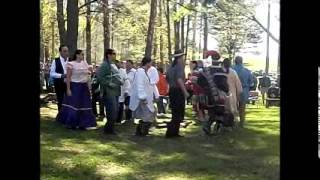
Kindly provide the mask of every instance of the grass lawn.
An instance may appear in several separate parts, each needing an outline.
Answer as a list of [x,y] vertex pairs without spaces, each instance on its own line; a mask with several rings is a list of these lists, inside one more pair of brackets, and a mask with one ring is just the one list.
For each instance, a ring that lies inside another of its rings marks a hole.
[[[239,129],[216,136],[205,136],[197,125],[191,124],[186,128],[182,128],[182,133],[186,138],[172,139],[164,139],[165,129],[153,129],[150,137],[141,138],[133,136],[135,128],[129,125],[117,126],[118,136],[103,136],[102,129],[104,122],[98,121],[100,129],[93,131],[74,131],[66,129],[54,121],[56,113],[56,104],[41,108],[41,180],[87,180],[110,179],[161,179],[165,180],[172,179],[221,179],[270,180],[279,179],[279,156],[280,152],[279,123],[279,107],[266,108],[249,105],[247,116],[247,123],[245,129]],[[188,105],[186,119],[192,119],[191,110]]]

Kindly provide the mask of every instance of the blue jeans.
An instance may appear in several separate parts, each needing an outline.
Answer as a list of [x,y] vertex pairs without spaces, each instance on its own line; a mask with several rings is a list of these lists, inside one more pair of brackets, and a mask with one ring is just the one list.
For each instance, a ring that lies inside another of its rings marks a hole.
[[106,115],[107,121],[104,127],[104,131],[106,132],[110,132],[114,131],[114,124],[117,119],[118,113],[118,107],[119,109],[118,102],[118,97],[114,97],[116,96],[112,97],[104,97],[104,103],[106,111]]

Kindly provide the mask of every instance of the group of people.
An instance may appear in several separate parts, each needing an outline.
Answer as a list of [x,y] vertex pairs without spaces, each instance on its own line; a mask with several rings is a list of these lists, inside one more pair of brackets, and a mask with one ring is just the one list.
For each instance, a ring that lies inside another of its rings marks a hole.
[[[74,54],[69,59],[69,51],[67,46],[63,45],[59,48],[60,57],[53,60],[50,71],[50,75],[53,79],[55,91],[57,98],[58,112],[56,120],[71,129],[81,129],[85,130],[96,129],[97,124],[96,121],[97,116],[103,117],[106,116],[107,121],[104,127],[104,133],[109,134],[115,134],[114,125],[117,122],[122,123],[124,111],[126,121],[133,121],[135,117],[141,119],[137,128],[136,134],[143,136],[147,135],[158,111],[160,115],[164,115],[166,107],[163,103],[169,91],[167,82],[161,68],[157,69],[153,66],[151,58],[145,57],[143,58],[139,67],[135,68],[132,60],[128,60],[124,62],[120,62],[116,60],[116,54],[115,50],[111,49],[106,50],[104,59],[102,65],[93,67],[87,64],[84,58],[84,54],[82,50],[76,50]],[[96,103],[99,102],[99,115],[97,112]],[[155,101],[158,105],[158,110],[154,105]]]
[[[120,62],[116,58],[116,51],[112,49],[106,49],[104,59],[102,64],[93,67],[87,64],[82,50],[76,50],[74,54],[69,58],[68,46],[63,45],[59,47],[60,57],[56,58],[52,63],[49,75],[53,78],[55,91],[58,103],[58,113],[56,120],[71,129],[78,129],[88,130],[97,128],[96,118],[99,116],[107,118],[104,128],[104,134],[116,134],[115,127],[115,123],[119,123],[123,121],[123,114],[125,114],[125,122],[133,122],[135,118],[140,120],[136,128],[136,135],[141,136],[145,136],[149,134],[149,130],[156,119],[157,114],[161,116],[166,113],[166,107],[167,103],[171,109],[172,116],[171,120],[167,125],[167,130],[165,136],[169,138],[181,137],[180,130],[180,124],[184,119],[186,101],[192,101],[193,109],[196,112],[198,121],[202,123],[204,132],[209,133],[212,118],[206,118],[206,106],[208,102],[208,94],[201,82],[206,73],[209,69],[203,66],[202,61],[192,61],[190,64],[191,72],[186,80],[184,54],[182,50],[177,50],[173,55],[173,62],[165,73],[162,68],[156,68],[154,63],[150,57],[144,57],[136,68],[132,60],[128,60]],[[208,88],[212,84],[220,85],[228,87],[221,90],[226,91],[226,109],[232,114],[232,118],[239,116],[241,127],[245,121],[245,106],[248,100],[250,87],[253,82],[252,74],[248,69],[243,66],[242,57],[238,56],[235,59],[235,66],[231,67],[231,59],[224,59],[221,67],[220,57],[219,53],[215,51],[215,55],[211,68],[219,68],[214,77],[222,73],[225,78],[225,83],[208,81]],[[97,112],[96,103],[99,102],[99,115]]]

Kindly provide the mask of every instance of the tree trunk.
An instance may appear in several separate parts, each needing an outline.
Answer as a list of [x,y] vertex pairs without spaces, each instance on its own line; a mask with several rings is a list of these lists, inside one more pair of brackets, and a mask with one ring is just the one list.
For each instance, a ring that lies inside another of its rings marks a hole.
[[[171,53],[172,48],[171,43],[171,34],[170,21],[170,17],[169,13],[170,15],[169,4],[169,0],[166,0],[166,14],[167,24],[167,31],[168,47],[168,58],[170,63],[172,62]],[[165,0],[162,0],[164,1],[165,1]]]
[[67,47],[68,45],[70,55],[73,55],[77,47],[78,31],[79,17],[78,0],[68,0],[67,5]]
[[45,59],[49,59],[49,57],[50,57],[48,44],[47,43],[49,42],[46,42],[44,46],[44,53]]
[[201,34],[203,23],[202,19],[203,19],[201,15],[200,18],[200,23],[199,38],[199,48],[198,46],[199,50],[198,48],[199,54],[199,59],[201,59],[201,42],[202,38]]
[[43,43],[44,45],[43,34],[43,20],[42,9],[43,11],[42,3],[41,3],[40,16],[40,61],[43,62],[44,62],[44,47]]
[[157,55],[157,50],[158,46],[157,41],[156,30],[154,33],[155,37],[153,39],[153,59],[156,59]]
[[[196,52],[196,35],[197,19],[197,12],[194,13],[193,26],[193,31],[192,46],[192,60],[195,60],[196,58],[195,54]],[[197,0],[194,0],[194,6],[195,8],[197,4]]]
[[114,46],[114,28],[115,16],[114,18],[115,14],[113,13],[111,13],[111,48],[115,47]]
[[187,22],[186,38],[185,43],[185,55],[186,53],[185,58],[187,61],[188,57],[187,59],[188,52],[188,40],[189,36],[188,38],[190,27],[189,28],[190,22],[190,15],[188,15]]
[[[180,47],[183,51],[184,50],[185,44],[184,45],[184,40],[185,36],[184,35],[185,21],[185,17],[182,17],[180,21],[181,29],[181,33],[180,31],[181,38],[180,39],[181,43]],[[184,0],[180,0],[180,4],[183,5],[184,4]]]
[[159,3],[159,25],[160,29],[159,27],[160,31],[160,43],[159,41],[160,45],[160,67],[164,68],[163,67],[164,63],[163,45],[163,37],[162,32],[163,34],[162,25],[162,0],[160,0]]
[[87,4],[86,15],[86,60],[88,64],[91,64],[91,4],[88,2],[91,0],[87,0],[84,2],[89,4]]
[[[205,58],[205,52],[207,51],[207,47],[208,33],[208,22],[207,18],[208,16],[206,12],[203,13],[204,28],[204,32],[203,47],[203,58]],[[206,1],[203,3],[203,7],[206,8]]]
[[109,13],[108,4],[108,0],[102,0],[103,6],[103,24],[104,40],[104,55],[102,56],[105,56],[106,49],[109,49],[110,47],[110,30]]
[[[178,20],[174,20],[174,26],[175,42],[175,50],[179,50],[180,48],[180,24]],[[177,4],[175,4],[174,7],[174,12],[177,12]]]
[[281,58],[280,53],[280,46],[279,44],[278,51],[278,58],[277,69],[277,73],[280,74],[280,56]]
[[59,33],[60,43],[60,45],[65,44],[66,44],[66,34],[65,23],[63,9],[63,0],[56,0],[57,4],[57,17]]
[[153,39],[154,29],[156,17],[157,5],[157,0],[151,0],[151,6],[149,19],[149,23],[147,37],[145,52],[145,56],[147,57],[151,57],[152,53],[152,49]]
[[55,23],[54,21],[52,22],[51,23],[52,33],[51,31],[52,35],[52,38],[51,36],[52,41],[50,42],[52,42],[51,47],[51,57],[54,58],[55,54],[55,34],[54,30],[55,26],[54,27]]
[[[265,73],[268,74],[269,72],[269,41],[270,37],[269,39],[270,35],[268,33],[267,35],[267,45],[266,49],[267,47],[266,52],[266,60]],[[270,31],[270,0],[268,0],[268,18],[267,29],[269,33]]]

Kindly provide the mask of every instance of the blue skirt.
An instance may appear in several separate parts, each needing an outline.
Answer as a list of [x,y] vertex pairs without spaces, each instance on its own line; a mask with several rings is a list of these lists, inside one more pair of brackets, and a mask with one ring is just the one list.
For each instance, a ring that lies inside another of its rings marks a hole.
[[57,121],[60,122],[68,127],[76,128],[77,127],[81,128],[96,127],[97,125],[95,117],[92,110],[92,106],[91,101],[90,94],[87,83],[78,83],[72,82],[70,83],[70,87],[72,94],[73,95],[69,96],[65,95],[64,98],[61,109],[57,116]]

